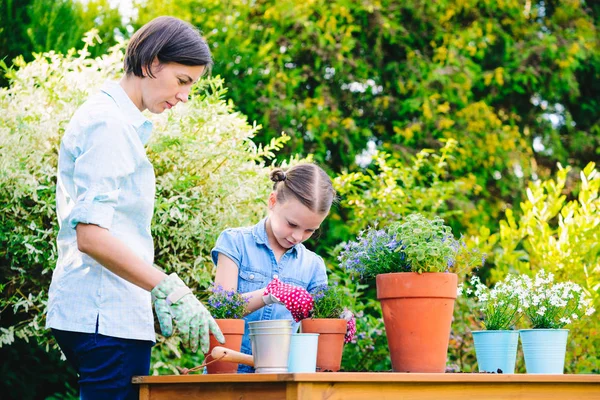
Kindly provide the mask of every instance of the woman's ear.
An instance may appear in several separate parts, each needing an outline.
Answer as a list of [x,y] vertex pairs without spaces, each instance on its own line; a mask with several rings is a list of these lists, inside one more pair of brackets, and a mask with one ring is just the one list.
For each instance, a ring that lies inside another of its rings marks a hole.
[[[150,67],[151,71],[154,73],[159,72],[163,67],[163,66],[160,62],[157,57],[155,57]],[[149,77],[150,75],[148,68],[145,64],[141,66],[142,72],[142,76],[145,77]]]

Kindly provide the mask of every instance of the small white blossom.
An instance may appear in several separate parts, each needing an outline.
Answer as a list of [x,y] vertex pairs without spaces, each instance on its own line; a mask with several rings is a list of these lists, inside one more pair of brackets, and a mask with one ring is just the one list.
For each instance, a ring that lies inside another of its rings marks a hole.
[[591,315],[595,312],[595,308],[591,307],[587,309],[585,313],[586,316],[590,316]]
[[538,314],[542,316],[543,316],[546,310],[546,307],[544,306],[540,307],[536,312]]

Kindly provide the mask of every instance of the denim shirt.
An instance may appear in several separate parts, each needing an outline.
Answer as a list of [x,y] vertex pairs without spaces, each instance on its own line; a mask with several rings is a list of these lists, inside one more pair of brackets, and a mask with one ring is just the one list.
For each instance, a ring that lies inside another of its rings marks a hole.
[[57,240],[58,258],[50,286],[46,327],[75,332],[94,333],[120,338],[155,341],[155,335],[150,293],[120,278],[78,249],[75,229],[78,223],[94,224],[106,229],[150,265],[155,257],[150,227],[154,207],[155,187],[154,169],[146,156],[145,146],[151,134],[152,125],[133,103],[117,82],[106,82],[99,93],[90,97],[76,112],[68,125],[60,144],[56,197],[59,231]]
[[[238,267],[238,292],[245,293],[265,288],[272,279],[277,278],[282,282],[305,288],[309,292],[327,283],[326,267],[322,258],[306,248],[303,244],[297,244],[284,253],[278,263],[272,249],[269,244],[265,225],[266,217],[257,224],[251,227],[234,228],[223,231],[219,237],[211,253],[213,262],[216,266],[220,252],[232,260]],[[246,323],[244,336],[242,342],[242,353],[251,354],[251,346],[248,322],[262,320],[286,319],[293,320],[290,311],[280,304],[272,304],[255,311],[244,317]],[[240,365],[239,372],[252,372],[251,368]],[[293,331],[297,331],[299,323],[293,322]]]

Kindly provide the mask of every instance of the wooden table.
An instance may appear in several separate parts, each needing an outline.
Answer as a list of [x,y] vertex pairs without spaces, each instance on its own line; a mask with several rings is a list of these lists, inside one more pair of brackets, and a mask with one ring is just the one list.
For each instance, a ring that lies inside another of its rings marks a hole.
[[600,375],[539,375],[517,374],[513,375],[452,373],[442,374],[397,373],[324,373],[289,374],[239,374],[205,375],[139,376],[133,378],[133,382],[140,385],[140,400],[180,399],[243,400],[389,400],[411,400],[432,399],[457,400],[474,399],[478,400],[513,399],[549,399],[600,400]]

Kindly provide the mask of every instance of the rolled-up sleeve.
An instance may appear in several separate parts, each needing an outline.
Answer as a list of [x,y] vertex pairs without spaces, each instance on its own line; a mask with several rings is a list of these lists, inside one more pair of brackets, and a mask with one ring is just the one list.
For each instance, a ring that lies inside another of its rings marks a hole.
[[237,236],[234,230],[228,229],[221,233],[214,247],[211,252],[212,259],[215,266],[217,266],[219,253],[223,254],[232,260],[239,268],[240,264],[240,247],[236,240]]
[[139,146],[129,130],[122,123],[105,121],[92,122],[85,129],[85,133],[82,137],[82,144],[78,146],[73,173],[73,180],[76,192],[76,202],[69,216],[68,223],[73,229],[79,223],[94,224],[107,229],[111,228],[114,212],[118,202],[121,185],[125,177],[133,173],[136,167],[136,146]]

